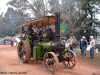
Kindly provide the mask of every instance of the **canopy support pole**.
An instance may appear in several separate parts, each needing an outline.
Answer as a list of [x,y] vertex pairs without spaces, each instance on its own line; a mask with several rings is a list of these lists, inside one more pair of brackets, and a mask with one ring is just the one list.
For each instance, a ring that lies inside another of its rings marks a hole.
[[56,13],[56,22],[55,29],[57,36],[57,40],[60,40],[60,13]]

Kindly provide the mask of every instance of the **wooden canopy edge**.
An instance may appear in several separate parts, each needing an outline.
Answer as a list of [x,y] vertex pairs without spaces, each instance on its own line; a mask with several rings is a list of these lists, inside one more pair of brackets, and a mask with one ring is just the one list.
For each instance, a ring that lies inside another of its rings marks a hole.
[[40,27],[43,26],[41,27],[51,25],[56,25],[56,16],[43,16],[45,17],[40,17],[40,18],[28,21],[27,21],[22,25],[27,26],[31,26],[29,25],[34,26]]

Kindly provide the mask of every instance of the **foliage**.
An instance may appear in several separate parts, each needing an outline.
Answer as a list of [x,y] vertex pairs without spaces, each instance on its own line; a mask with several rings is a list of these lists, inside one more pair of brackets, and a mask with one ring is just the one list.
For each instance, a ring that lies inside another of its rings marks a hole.
[[97,30],[96,32],[95,27],[97,22],[95,16],[96,13],[98,8],[95,6],[99,6],[99,2],[100,2],[99,0],[81,0],[81,10],[85,13],[82,13],[83,15],[82,21],[80,18],[81,23],[80,21],[81,29],[80,31],[81,35],[86,35],[87,37],[91,35],[97,36]]
[[[30,0],[32,2],[28,2],[30,1],[28,0],[13,0],[8,3],[8,6],[12,6],[14,8],[10,8],[10,9],[9,13],[8,11],[4,18],[1,15],[0,18],[0,33],[2,33],[2,35],[9,35],[7,34],[12,35],[12,33],[10,32],[12,32],[16,33],[16,29],[18,25],[21,25],[24,21],[34,18],[32,19],[37,18],[43,16],[45,16],[49,14],[56,15],[54,14],[58,12],[60,13],[61,21],[62,23],[66,23],[70,26],[67,26],[71,29],[70,30],[74,32],[79,32],[82,28],[83,32],[84,30],[88,31],[86,30],[93,31],[91,30],[95,31],[94,26],[95,26],[100,23],[96,20],[95,15],[96,13],[100,13],[99,11],[100,5],[100,0]],[[91,33],[93,32],[88,32]],[[13,26],[13,30],[12,28]]]

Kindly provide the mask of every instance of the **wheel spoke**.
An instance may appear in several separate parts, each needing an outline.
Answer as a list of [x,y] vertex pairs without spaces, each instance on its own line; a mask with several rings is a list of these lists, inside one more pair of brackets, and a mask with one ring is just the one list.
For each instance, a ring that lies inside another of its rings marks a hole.
[[44,57],[44,64],[48,70],[49,71],[53,73],[55,69],[55,64],[54,57],[52,55],[46,54]]
[[67,57],[65,59],[67,67],[70,69],[74,67],[76,63],[75,57],[73,53],[69,51],[68,54],[66,51],[65,55],[68,55],[64,57]]

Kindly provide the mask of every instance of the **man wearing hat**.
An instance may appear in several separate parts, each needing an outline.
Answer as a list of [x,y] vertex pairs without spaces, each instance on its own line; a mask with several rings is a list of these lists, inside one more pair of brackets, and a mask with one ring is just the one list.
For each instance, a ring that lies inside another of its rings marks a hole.
[[93,36],[90,36],[90,46],[91,44],[90,53],[90,58],[92,62],[94,58],[94,56],[95,44],[95,40]]
[[84,37],[83,35],[80,41],[80,46],[81,52],[83,59],[85,58],[86,54],[87,42],[85,35]]

